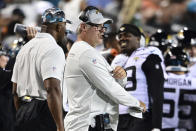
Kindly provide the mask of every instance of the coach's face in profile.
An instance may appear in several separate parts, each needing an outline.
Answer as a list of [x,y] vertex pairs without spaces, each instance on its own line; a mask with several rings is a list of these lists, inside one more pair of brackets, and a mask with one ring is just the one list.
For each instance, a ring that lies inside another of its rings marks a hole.
[[92,45],[96,45],[95,46],[99,44],[103,43],[103,37],[105,30],[103,26],[103,24],[98,24],[100,25],[95,25],[91,26],[93,25],[88,25],[89,27],[87,33],[89,37],[90,40],[91,38],[92,43],[95,43]]
[[85,40],[86,41],[92,46],[94,47],[99,44],[103,43],[103,36],[105,31],[105,27],[104,29],[103,24],[90,25],[86,23],[82,23],[80,26],[81,31],[83,35],[82,36]]

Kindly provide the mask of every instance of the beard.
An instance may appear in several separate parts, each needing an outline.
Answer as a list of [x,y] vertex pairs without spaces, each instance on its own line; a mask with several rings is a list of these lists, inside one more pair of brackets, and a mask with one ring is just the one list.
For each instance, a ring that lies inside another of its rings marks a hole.
[[67,40],[68,39],[64,39],[62,40],[57,42],[57,43],[63,50],[64,54],[68,53],[68,50],[66,46]]

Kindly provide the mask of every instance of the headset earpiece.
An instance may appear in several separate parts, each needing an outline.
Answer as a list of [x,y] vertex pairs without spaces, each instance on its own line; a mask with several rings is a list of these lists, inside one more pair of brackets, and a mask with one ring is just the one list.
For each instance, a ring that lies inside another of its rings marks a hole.
[[86,11],[82,11],[81,16],[80,14],[79,19],[83,21],[83,22],[87,22],[88,21],[88,17],[86,15]]
[[93,6],[87,6],[89,7],[85,8],[84,12],[83,10],[80,16],[79,15],[79,19],[83,21],[83,22],[87,22],[88,21],[88,17],[87,14],[88,16],[87,12],[91,10],[99,10],[99,9]]

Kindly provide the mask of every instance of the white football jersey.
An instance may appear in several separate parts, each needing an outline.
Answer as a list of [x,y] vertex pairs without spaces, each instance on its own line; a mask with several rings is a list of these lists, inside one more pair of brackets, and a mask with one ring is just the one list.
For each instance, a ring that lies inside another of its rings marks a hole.
[[189,67],[189,71],[191,76],[194,77],[196,77],[196,63],[193,64],[193,65]]
[[163,129],[170,128],[186,128],[191,129],[192,127],[190,116],[191,110],[191,105],[194,100],[195,102],[196,94],[196,79],[192,78],[189,74],[179,75],[174,74],[172,73],[168,73],[167,80],[165,80],[164,87],[164,97],[163,112],[162,127]]
[[192,114],[191,115],[192,109],[192,104],[196,102],[196,78],[191,76],[190,76],[185,79],[191,79],[191,84],[190,82],[188,83],[192,85],[191,86],[187,86],[183,87],[180,89],[179,106],[179,120],[180,118],[179,124],[179,128],[183,128],[191,130],[193,129],[193,125],[191,116]]
[[[128,59],[124,67],[125,70],[126,68],[127,76],[127,84],[125,88],[126,90],[127,91],[133,96],[145,103],[148,110],[149,104],[149,99],[147,86],[146,77],[143,71],[142,70],[142,66],[146,59],[149,55],[154,54],[158,55],[162,60],[163,61],[163,57],[161,52],[158,48],[154,47],[143,47],[139,48],[135,51],[132,54]],[[121,105],[119,107],[119,113],[122,114],[127,114],[128,110],[129,110],[128,107]],[[163,62],[161,63],[163,64]],[[163,66],[162,68],[164,68]]]
[[125,65],[129,57],[124,54],[119,54],[116,56],[115,57],[112,62],[111,65],[111,67],[115,68],[116,66],[120,66],[124,68]]

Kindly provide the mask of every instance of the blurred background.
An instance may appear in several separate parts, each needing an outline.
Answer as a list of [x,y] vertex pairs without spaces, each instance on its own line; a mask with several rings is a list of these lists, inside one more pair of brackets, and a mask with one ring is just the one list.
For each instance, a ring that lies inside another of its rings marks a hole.
[[106,25],[107,28],[108,38],[106,38],[101,46],[96,48],[101,51],[111,48],[115,48],[119,53],[120,51],[117,42],[115,38],[115,34],[121,25],[125,23],[130,23],[135,25],[139,27],[143,33],[145,37],[145,45],[149,44],[150,37],[154,34],[160,29],[167,34],[168,39],[172,39],[184,29],[184,27],[196,31],[196,0],[0,0],[0,48],[6,48],[6,50],[11,50],[11,56],[17,54],[20,48],[25,43],[25,37],[18,34],[14,33],[14,26],[16,23],[23,24],[29,26],[40,26],[41,22],[41,15],[47,8],[54,7],[58,7],[62,9],[65,13],[67,19],[71,20],[74,24],[67,24],[67,30],[71,31],[73,35],[69,35],[69,39],[72,39],[72,43],[76,38],[75,34],[78,24],[78,16],[81,10],[83,10],[87,6],[92,5],[98,7],[104,15],[114,20],[113,25]]
[[75,31],[77,24],[77,19],[79,12],[87,6],[92,5],[100,8],[105,15],[113,19],[114,23],[109,29],[110,32],[115,32],[121,24],[126,23],[131,23],[136,25],[140,27],[145,33],[150,35],[154,33],[158,28],[162,29],[168,33],[172,34],[176,33],[185,26],[192,29],[192,30],[196,30],[196,0],[0,0],[0,41],[2,42],[10,36],[13,36],[13,28],[15,23],[22,23],[26,25],[33,26],[40,26],[40,16],[44,10],[50,7],[58,7],[64,10],[68,19],[72,20],[74,24],[66,28],[70,30]]

